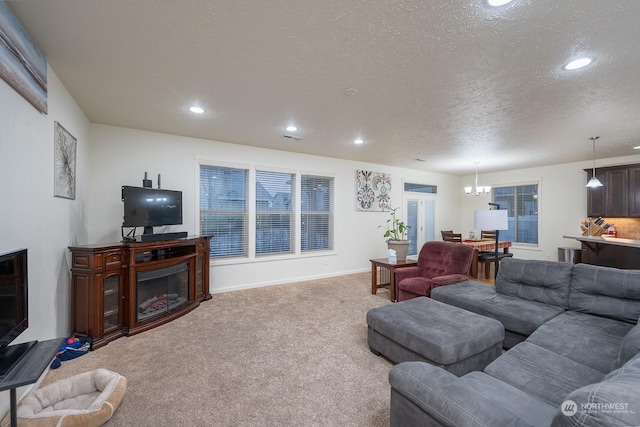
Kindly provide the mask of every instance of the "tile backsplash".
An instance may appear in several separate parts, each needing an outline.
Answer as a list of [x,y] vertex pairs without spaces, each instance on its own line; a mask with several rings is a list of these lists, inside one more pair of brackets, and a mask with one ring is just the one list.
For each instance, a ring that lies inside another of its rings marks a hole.
[[614,225],[617,231],[617,237],[629,239],[640,240],[640,218],[606,218],[606,222],[610,223]]

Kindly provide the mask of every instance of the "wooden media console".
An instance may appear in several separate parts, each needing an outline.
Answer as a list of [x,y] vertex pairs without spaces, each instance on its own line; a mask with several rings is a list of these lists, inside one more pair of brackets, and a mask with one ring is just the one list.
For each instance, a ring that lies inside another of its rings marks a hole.
[[172,240],[149,242],[127,242],[110,244],[77,246],[69,247],[72,255],[72,326],[74,335],[92,337],[92,349],[98,348],[119,337],[133,335],[150,329],[175,319],[194,309],[203,301],[212,298],[209,289],[209,274],[210,236],[198,236]]

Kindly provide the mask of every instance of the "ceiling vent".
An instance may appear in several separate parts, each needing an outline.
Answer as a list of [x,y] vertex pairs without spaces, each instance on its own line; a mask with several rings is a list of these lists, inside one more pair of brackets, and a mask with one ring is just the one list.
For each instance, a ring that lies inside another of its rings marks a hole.
[[288,134],[283,134],[283,137],[286,138],[296,140],[298,141],[303,139],[302,137]]

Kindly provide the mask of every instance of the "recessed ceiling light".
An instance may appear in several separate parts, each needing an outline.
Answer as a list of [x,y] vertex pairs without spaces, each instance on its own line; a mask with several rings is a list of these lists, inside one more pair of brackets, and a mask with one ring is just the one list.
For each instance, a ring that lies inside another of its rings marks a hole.
[[364,143],[364,140],[361,138],[360,137],[356,138],[353,142],[357,145],[360,145]]
[[290,125],[286,127],[286,131],[293,132],[297,131],[298,129],[297,127],[293,125]]
[[200,114],[204,113],[204,109],[200,107],[196,106],[193,106],[189,108],[189,112],[190,111],[193,113]]
[[354,88],[348,88],[343,92],[348,96],[355,96],[358,92],[358,90]]
[[567,64],[562,68],[570,71],[574,70],[582,68],[592,63],[593,62],[593,58],[588,57],[584,57],[572,61]]
[[490,6],[494,7],[498,7],[503,6],[513,1],[514,0],[487,0],[487,4]]
[[640,150],[640,146],[636,146],[634,147],[633,148],[633,149]]

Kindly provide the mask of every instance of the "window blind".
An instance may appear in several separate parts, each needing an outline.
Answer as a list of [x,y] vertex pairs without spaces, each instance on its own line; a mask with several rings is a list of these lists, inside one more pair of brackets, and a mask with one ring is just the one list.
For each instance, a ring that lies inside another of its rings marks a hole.
[[247,257],[248,247],[248,215],[247,208],[248,170],[224,167],[200,165],[200,229],[202,234],[211,235],[211,258]]
[[330,177],[326,177],[309,175],[301,175],[301,251],[304,252],[333,249],[333,207],[334,179]]
[[256,179],[255,201],[256,211],[256,256],[274,254],[293,253],[293,213],[292,209],[293,203],[292,191],[295,187],[295,174],[256,170]]
[[493,201],[499,205],[501,209],[508,209],[509,229],[500,232],[501,239],[520,243],[533,244],[538,244],[538,184],[526,185],[502,187],[495,187],[493,190]]

